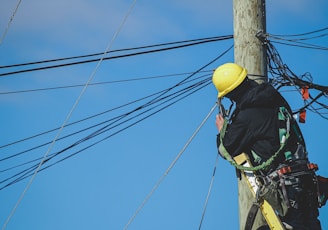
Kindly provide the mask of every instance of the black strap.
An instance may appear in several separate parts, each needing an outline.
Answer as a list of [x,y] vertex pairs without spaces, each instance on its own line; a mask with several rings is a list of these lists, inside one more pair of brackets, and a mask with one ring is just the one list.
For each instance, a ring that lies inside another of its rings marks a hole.
[[251,230],[253,226],[255,218],[259,208],[259,204],[257,203],[253,203],[248,213],[247,220],[246,218],[245,230]]

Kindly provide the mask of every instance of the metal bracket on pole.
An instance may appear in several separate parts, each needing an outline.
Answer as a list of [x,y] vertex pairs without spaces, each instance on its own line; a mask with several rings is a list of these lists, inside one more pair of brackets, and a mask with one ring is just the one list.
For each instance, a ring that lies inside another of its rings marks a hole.
[[267,36],[269,35],[265,34],[264,34],[263,30],[259,30],[256,34],[256,36],[262,43],[264,45],[268,44]]

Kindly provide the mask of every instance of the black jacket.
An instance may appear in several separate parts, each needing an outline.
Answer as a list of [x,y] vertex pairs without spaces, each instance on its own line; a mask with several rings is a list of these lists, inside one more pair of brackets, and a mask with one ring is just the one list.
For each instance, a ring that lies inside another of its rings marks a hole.
[[[223,144],[228,152],[233,157],[243,152],[247,153],[251,157],[250,151],[252,150],[262,158],[262,162],[269,158],[280,148],[279,127],[284,124],[279,123],[278,116],[279,107],[284,106],[292,115],[289,105],[276,89],[267,83],[260,84],[260,85],[250,80],[246,90],[243,91],[236,101],[236,108],[232,116],[231,122],[228,126],[223,140]],[[287,147],[292,152],[296,151],[298,139],[293,131],[290,136]],[[285,159],[283,153],[277,161],[282,161]],[[217,140],[218,148],[220,144],[219,134]]]

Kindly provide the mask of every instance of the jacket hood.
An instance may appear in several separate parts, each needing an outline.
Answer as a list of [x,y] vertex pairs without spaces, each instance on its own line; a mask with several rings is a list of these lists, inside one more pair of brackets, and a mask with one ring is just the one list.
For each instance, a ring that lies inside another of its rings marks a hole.
[[279,94],[275,88],[271,85],[269,83],[265,83],[259,84],[253,81],[251,81],[247,90],[241,95],[240,96],[239,100],[236,101],[236,105],[241,109],[253,107],[268,107],[266,108],[274,107],[281,102],[279,99]]

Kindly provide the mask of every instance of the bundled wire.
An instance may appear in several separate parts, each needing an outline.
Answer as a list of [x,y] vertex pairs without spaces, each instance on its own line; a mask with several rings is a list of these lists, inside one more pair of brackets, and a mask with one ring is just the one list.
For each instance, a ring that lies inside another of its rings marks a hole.
[[278,89],[282,87],[289,86],[293,86],[298,91],[301,96],[303,96],[302,89],[311,90],[315,90],[320,92],[314,97],[309,94],[309,100],[304,100],[305,104],[303,107],[298,109],[293,112],[293,114],[299,113],[307,109],[317,114],[323,118],[328,120],[327,111],[327,105],[317,100],[323,97],[327,98],[328,88],[327,86],[318,85],[313,83],[313,79],[310,73],[306,73],[298,77],[282,60],[278,52],[271,42],[267,40],[266,42],[267,48],[267,56],[268,70],[272,77],[271,81],[272,85]]
[[[166,89],[115,108],[108,110],[100,114],[121,110],[128,106],[134,105],[134,108],[115,116],[79,130],[57,139],[57,142],[74,137],[74,141],[57,151],[48,155],[46,159],[44,159],[42,167],[39,171],[40,172],[80,153],[116,135],[158,113],[184,99],[211,84],[211,78],[209,73],[201,76],[197,76],[202,70],[220,58],[225,54],[232,49],[233,45],[219,56],[209,63],[171,87]],[[6,162],[11,160],[15,163],[9,167],[5,168],[0,171],[4,175],[0,182],[0,190],[12,185],[31,176],[38,165],[41,158],[37,156],[33,159],[26,160],[26,154],[37,154],[38,150],[48,145],[51,142],[46,142],[41,144],[17,153],[10,153],[6,156],[2,156],[0,162]],[[7,148],[13,145],[30,140],[57,129],[54,129],[35,136],[1,146],[0,148]],[[73,123],[74,125],[83,121],[89,120],[89,118]],[[91,117],[90,119],[98,116],[98,114]],[[83,136],[77,139],[78,135]],[[143,102],[147,99],[149,101]]]
[[[56,164],[74,156],[79,153],[84,151],[114,136],[131,127],[152,116],[196,92],[211,83],[210,77],[206,76],[195,82],[195,80],[187,81],[186,83],[179,86],[184,88],[177,90],[178,86],[170,89],[176,91],[166,95],[158,96],[168,90],[167,89],[146,97],[145,98],[153,97],[153,99],[129,111],[116,116],[67,135],[58,139],[57,142],[82,133],[89,132],[89,133],[58,151],[49,155],[44,161],[43,166],[39,171],[40,172]],[[0,181],[0,190],[1,190],[30,176],[38,165],[41,157],[37,157],[37,158],[19,163],[16,164],[8,168],[1,170],[1,173],[10,173],[6,177]],[[6,157],[1,158],[0,161],[4,162],[14,158],[17,163],[17,158],[21,156],[24,159],[23,155],[36,151],[50,144],[50,142],[44,143]],[[75,149],[85,143],[92,140],[96,140],[94,142],[72,153],[67,153],[71,150]],[[142,99],[136,101],[127,104],[136,104],[137,101],[141,101]],[[120,108],[114,108],[109,111],[113,111]],[[56,161],[51,164],[50,161]]]
[[302,48],[315,49],[324,51],[328,51],[328,47],[318,45],[309,43],[305,43],[304,41],[307,41],[317,39],[324,38],[328,36],[328,27],[327,27],[313,31],[305,33],[297,34],[286,35],[282,35],[266,34],[267,38],[269,38],[272,43],[282,44],[283,45],[294,46]]
[[[90,59],[91,57],[100,56],[105,53],[93,53],[95,54],[90,54],[70,57],[47,60],[25,63],[8,65],[4,66],[0,66],[0,70],[1,69],[7,70],[7,72],[0,73],[0,77],[19,74],[28,72],[44,70],[65,67],[83,64],[100,61],[100,57]],[[223,36],[220,36],[204,38],[173,42],[144,46],[132,48],[128,48],[108,51],[106,54],[110,54],[119,53],[116,55],[108,56],[101,59],[104,60],[108,60],[128,57],[152,53],[165,51],[197,45],[202,44],[232,39],[234,37],[231,35],[227,35]],[[12,67],[19,70],[8,71],[7,69],[11,69]],[[36,67],[30,67],[32,66],[38,66]]]

